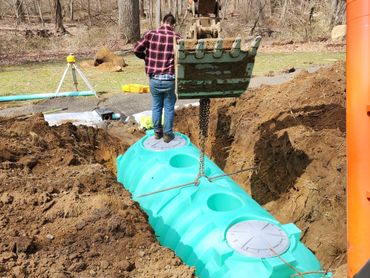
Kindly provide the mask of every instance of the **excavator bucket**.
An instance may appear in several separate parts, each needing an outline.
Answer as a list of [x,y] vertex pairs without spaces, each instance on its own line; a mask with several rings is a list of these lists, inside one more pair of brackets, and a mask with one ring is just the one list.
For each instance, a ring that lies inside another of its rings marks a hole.
[[252,42],[247,50],[242,49],[241,44],[241,38],[237,38],[223,39],[219,38],[203,39],[186,39],[180,40],[176,46],[175,56],[176,80],[176,92],[179,99],[217,98],[232,97],[238,97],[248,88],[251,77],[257,51],[262,37],[258,36]]

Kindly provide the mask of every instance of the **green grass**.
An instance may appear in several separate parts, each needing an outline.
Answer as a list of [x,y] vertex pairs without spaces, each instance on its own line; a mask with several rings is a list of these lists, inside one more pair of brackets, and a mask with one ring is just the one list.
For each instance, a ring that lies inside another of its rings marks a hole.
[[337,61],[341,61],[346,59],[346,54],[343,52],[297,52],[293,53],[271,53],[273,54],[263,53],[257,54],[253,75],[264,75],[270,72],[280,72],[289,68],[307,68],[314,65],[322,65],[329,64],[333,63]]
[[[46,93],[55,91],[66,67],[66,62],[61,62],[43,63],[35,63],[15,66],[3,67],[0,68],[0,95],[34,94],[39,93]],[[253,75],[264,75],[270,72],[279,72],[291,67],[300,68],[306,68],[313,65],[329,64],[341,60],[345,60],[345,53],[333,53],[297,52],[295,53],[275,53],[271,54],[263,53],[257,55],[254,71]],[[121,85],[132,83],[147,84],[148,80],[144,72],[144,63],[133,55],[129,55],[124,57],[128,67],[124,68],[123,72],[105,72],[92,68],[82,70],[97,92],[120,92]],[[73,91],[74,89],[71,74],[69,71],[61,91]],[[78,89],[83,90],[87,89],[82,80],[79,78],[80,85]]]
[[[55,91],[66,67],[68,63],[64,62],[36,63],[15,66],[3,67],[0,70],[0,95],[34,94],[39,93],[50,93]],[[81,69],[84,74],[93,86],[97,92],[119,92],[121,85],[131,83],[147,84],[148,82],[144,70],[144,63],[132,55],[124,57],[128,66],[123,69],[123,72],[109,72],[103,71],[93,68]],[[71,69],[70,69],[62,86],[61,91],[74,91]],[[81,78],[77,76],[80,90],[88,90]]]

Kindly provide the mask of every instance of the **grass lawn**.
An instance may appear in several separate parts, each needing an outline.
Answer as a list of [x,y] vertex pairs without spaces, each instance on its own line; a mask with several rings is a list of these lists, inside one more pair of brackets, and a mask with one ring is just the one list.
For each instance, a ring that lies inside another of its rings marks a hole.
[[[40,63],[35,63],[15,66],[3,67],[0,68],[0,95],[34,94],[39,93],[50,93],[55,91],[67,65],[65,61],[56,61],[58,62]],[[341,60],[345,60],[345,53],[333,53],[298,52],[294,53],[277,53],[271,54],[263,53],[257,55],[256,62],[253,75],[264,75],[270,72],[278,72],[291,67],[300,68],[306,68],[313,65],[329,64]],[[94,69],[81,69],[84,73],[97,92],[120,92],[121,85],[132,83],[147,84],[148,82],[144,72],[144,63],[133,55],[129,55],[124,57],[128,67],[124,68],[123,72],[105,72]],[[74,91],[71,73],[69,72],[62,88],[61,91]],[[82,80],[78,78],[80,84],[79,89],[83,90],[87,89]]]

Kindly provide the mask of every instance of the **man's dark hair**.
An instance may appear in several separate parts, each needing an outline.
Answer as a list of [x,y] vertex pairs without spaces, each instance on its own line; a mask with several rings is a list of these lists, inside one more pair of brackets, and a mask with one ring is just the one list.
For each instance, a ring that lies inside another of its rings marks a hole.
[[165,23],[166,23],[173,26],[174,25],[176,24],[176,20],[174,16],[171,13],[167,13],[169,14],[166,14],[163,18],[162,22]]

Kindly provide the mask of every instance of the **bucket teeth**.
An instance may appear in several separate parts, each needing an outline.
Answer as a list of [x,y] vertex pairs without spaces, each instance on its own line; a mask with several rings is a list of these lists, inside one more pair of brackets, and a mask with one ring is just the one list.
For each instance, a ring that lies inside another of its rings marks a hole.
[[217,39],[216,43],[215,44],[214,52],[213,56],[216,58],[220,58],[222,56],[223,52],[223,40],[221,39]]
[[185,59],[186,56],[185,51],[185,44],[184,40],[180,40],[178,44],[178,53],[179,59]]
[[200,59],[204,57],[205,53],[204,40],[199,40],[196,46],[195,53],[196,58]]
[[241,48],[241,38],[236,38],[233,44],[231,49],[230,54],[232,57],[236,57],[240,54]]
[[250,56],[256,56],[258,48],[259,48],[260,42],[262,37],[261,36],[257,36],[252,42],[250,46],[249,55]]
[[242,44],[242,40],[239,36],[235,38],[221,38],[189,39],[179,40],[176,49],[176,92],[179,99],[200,98],[238,97],[248,88],[255,60],[255,58],[261,37],[257,37],[251,44],[248,50]]

